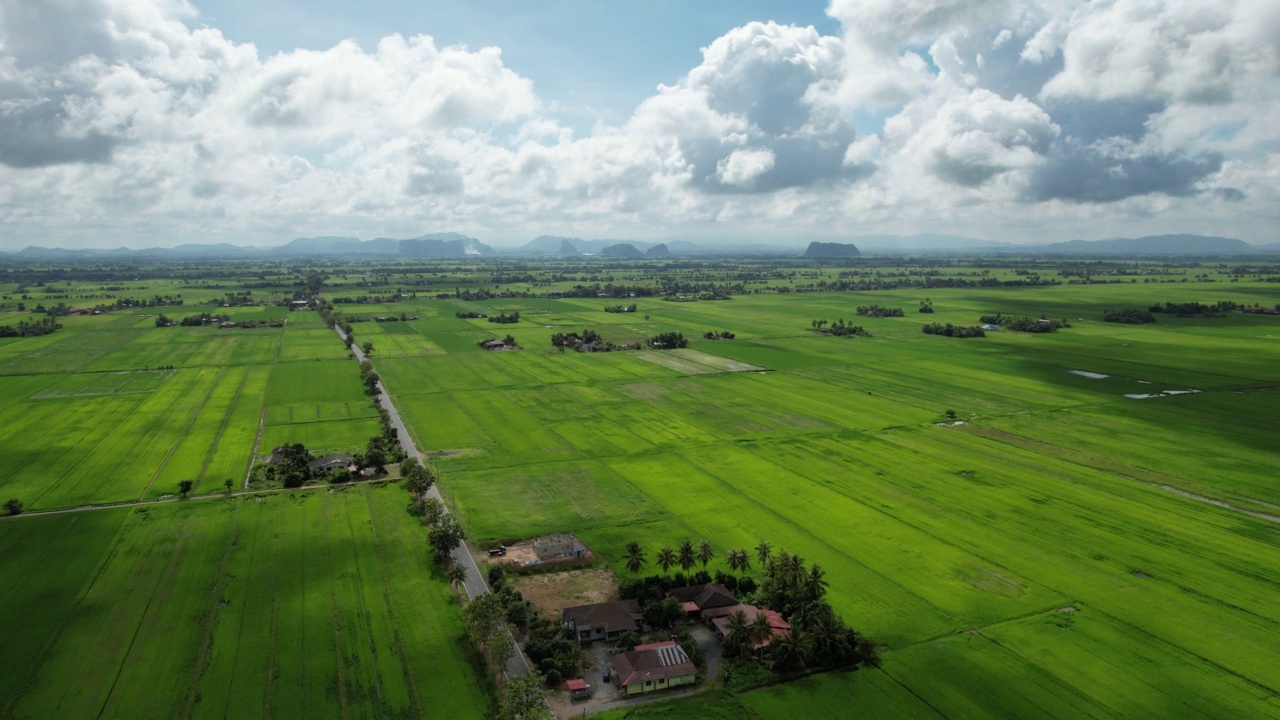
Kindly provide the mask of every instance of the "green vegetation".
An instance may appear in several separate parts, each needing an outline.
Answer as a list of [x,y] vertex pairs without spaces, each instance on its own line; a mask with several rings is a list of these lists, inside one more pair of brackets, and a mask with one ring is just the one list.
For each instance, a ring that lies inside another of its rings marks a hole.
[[[22,515],[0,520],[0,616],[8,641],[0,650],[0,716],[490,716],[497,710],[448,582],[457,581],[430,553],[466,537],[483,546],[570,529],[618,573],[696,574],[763,589],[768,572],[754,546],[762,536],[821,567],[831,613],[877,642],[882,666],[830,671],[747,691],[761,679],[709,684],[699,695],[604,714],[600,717],[770,718],[871,716],[1264,717],[1280,714],[1277,505],[1276,317],[1280,269],[1275,263],[863,257],[817,265],[798,259],[649,260],[460,261],[139,267],[118,278],[78,280],[35,265],[10,272],[0,325],[34,321],[36,281],[55,291],[39,302],[106,308],[101,314],[58,315],[59,333],[0,340],[0,494],[26,504]],[[390,455],[387,425],[334,326],[350,326],[339,310],[358,300],[361,314],[400,320],[359,324],[360,341],[377,345],[376,373],[439,477],[453,520],[423,493],[435,476],[403,468],[411,494],[364,483],[249,496],[230,493],[276,446],[302,444],[311,454]],[[1071,332],[992,333],[979,343],[950,343],[920,333],[920,319],[961,330],[980,316],[1069,319]],[[811,318],[852,317],[858,308],[930,308],[929,319],[878,318],[874,336],[847,343],[821,336]],[[202,326],[155,328],[157,309],[181,304],[185,311],[284,324],[242,332]],[[489,316],[519,313],[524,352],[483,352]],[[192,480],[190,501],[42,516],[47,509],[175,496],[183,480]],[[619,353],[558,352],[582,344],[621,348],[674,333],[687,348]],[[1145,308],[1164,296],[1158,324],[1102,322],[1109,308]],[[661,296],[641,313],[600,313],[601,296],[623,301]],[[524,602],[504,602],[507,623],[537,626]],[[706,328],[734,327],[733,343],[705,337]],[[701,537],[719,552],[700,558]]]

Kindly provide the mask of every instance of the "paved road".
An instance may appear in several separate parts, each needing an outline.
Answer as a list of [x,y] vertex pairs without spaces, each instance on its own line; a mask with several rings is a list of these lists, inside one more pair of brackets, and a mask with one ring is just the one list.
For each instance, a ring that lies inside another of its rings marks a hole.
[[[463,586],[470,599],[489,592],[485,576],[476,563],[468,545],[464,543],[453,552],[452,558],[455,563],[460,563],[467,568],[467,578]],[[401,445],[409,456],[420,460],[424,458],[414,444],[412,438],[384,386],[379,382],[379,401],[389,414],[392,427],[397,430]],[[530,669],[522,651],[512,637],[513,645],[516,649],[514,655],[507,663],[506,670],[509,675],[528,675]],[[353,344],[351,349],[357,360],[362,362],[368,358],[358,346]],[[443,502],[437,486],[433,486],[427,495]],[[345,336],[340,329],[335,328],[338,334],[345,342]]]

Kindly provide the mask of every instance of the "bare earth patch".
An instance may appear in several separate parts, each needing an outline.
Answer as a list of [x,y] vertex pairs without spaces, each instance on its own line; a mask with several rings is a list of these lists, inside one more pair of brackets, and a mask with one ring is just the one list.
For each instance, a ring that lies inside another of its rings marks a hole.
[[617,578],[612,571],[604,568],[587,569],[520,577],[515,579],[514,586],[526,600],[530,601],[545,615],[554,620],[559,620],[561,610],[567,607],[603,602],[616,599]]

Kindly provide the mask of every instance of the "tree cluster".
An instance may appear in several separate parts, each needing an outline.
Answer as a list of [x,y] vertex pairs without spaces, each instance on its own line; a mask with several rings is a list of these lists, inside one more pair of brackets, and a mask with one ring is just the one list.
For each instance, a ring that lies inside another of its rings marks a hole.
[[1223,301],[1213,304],[1204,304],[1197,302],[1175,303],[1167,302],[1163,305],[1153,305],[1148,309],[1153,313],[1165,313],[1180,316],[1205,315],[1217,315],[1226,314],[1238,309],[1243,309],[1240,304],[1230,301]]
[[921,303],[918,310],[919,313],[930,314],[935,312],[933,307],[931,301],[927,299]]
[[734,333],[727,331],[723,331],[719,332],[715,331],[708,331],[702,336],[706,339],[711,340],[731,340],[736,337]]
[[1128,308],[1117,310],[1105,310],[1103,316],[1103,322],[1127,324],[1147,324],[1156,322],[1156,317],[1151,311],[1134,308]]
[[995,315],[986,315],[980,316],[980,322],[999,326],[1010,331],[1032,333],[1042,333],[1055,332],[1059,329],[1072,327],[1065,319],[1059,320],[1052,320],[1043,315],[1038,319],[1027,316],[1006,316],[999,313]]
[[12,498],[4,502],[5,514],[11,516],[15,516],[21,514],[24,510],[24,504],[20,499]]
[[813,330],[821,334],[840,337],[860,337],[869,338],[873,336],[861,326],[849,324],[842,318],[833,322],[826,320],[816,319],[811,321],[811,326]]
[[925,324],[922,330],[925,334],[938,335],[960,338],[985,337],[986,333],[981,326],[974,326],[968,327],[960,326],[956,326],[951,323],[942,324],[938,323]]
[[625,306],[621,305],[608,306],[604,308],[605,312],[612,313],[633,313],[637,311],[637,303],[633,303]]
[[653,336],[647,340],[647,345],[652,348],[668,349],[687,348],[688,342],[682,333],[674,332],[666,332]]
[[485,318],[487,314],[473,311],[467,312],[459,311],[455,313],[455,317],[461,319],[474,319]]
[[48,335],[62,328],[61,324],[56,322],[51,315],[33,322],[21,321],[15,326],[8,325],[0,326],[0,337],[31,337]]
[[491,323],[504,324],[514,324],[520,322],[520,315],[518,311],[515,311],[509,314],[502,312],[495,316],[488,316],[487,320]]
[[619,345],[603,339],[598,333],[590,329],[585,329],[580,333],[554,333],[551,339],[552,346],[562,349],[571,349],[580,352],[608,352],[618,350],[631,349],[634,345]]
[[890,308],[875,304],[868,306],[857,306],[856,311],[857,315],[867,317],[879,318],[888,317],[903,317],[904,315],[902,308]]

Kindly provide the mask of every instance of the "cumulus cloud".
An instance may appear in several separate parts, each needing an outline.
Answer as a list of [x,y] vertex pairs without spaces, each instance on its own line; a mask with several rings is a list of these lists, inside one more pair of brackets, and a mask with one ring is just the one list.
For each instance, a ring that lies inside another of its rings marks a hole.
[[1123,218],[1157,219],[1181,229],[1231,218],[1256,236],[1276,223],[1277,129],[1272,119],[1280,109],[1280,6],[1271,0],[1124,0],[1088,4],[1069,0],[832,0],[828,12],[842,27],[837,37],[809,28],[759,21],[728,30],[704,49],[700,63],[638,105],[626,120],[579,135],[555,121],[554,109],[496,48],[441,47],[431,37],[390,35],[369,49],[352,42],[267,56],[202,24],[197,7],[181,0],[0,0],[0,242],[25,242],[35,235],[74,237],[85,228],[106,228],[121,237],[330,232],[361,234],[448,228],[520,236],[555,228],[599,234],[684,227],[945,230],[990,234],[1055,218],[1116,228]]

